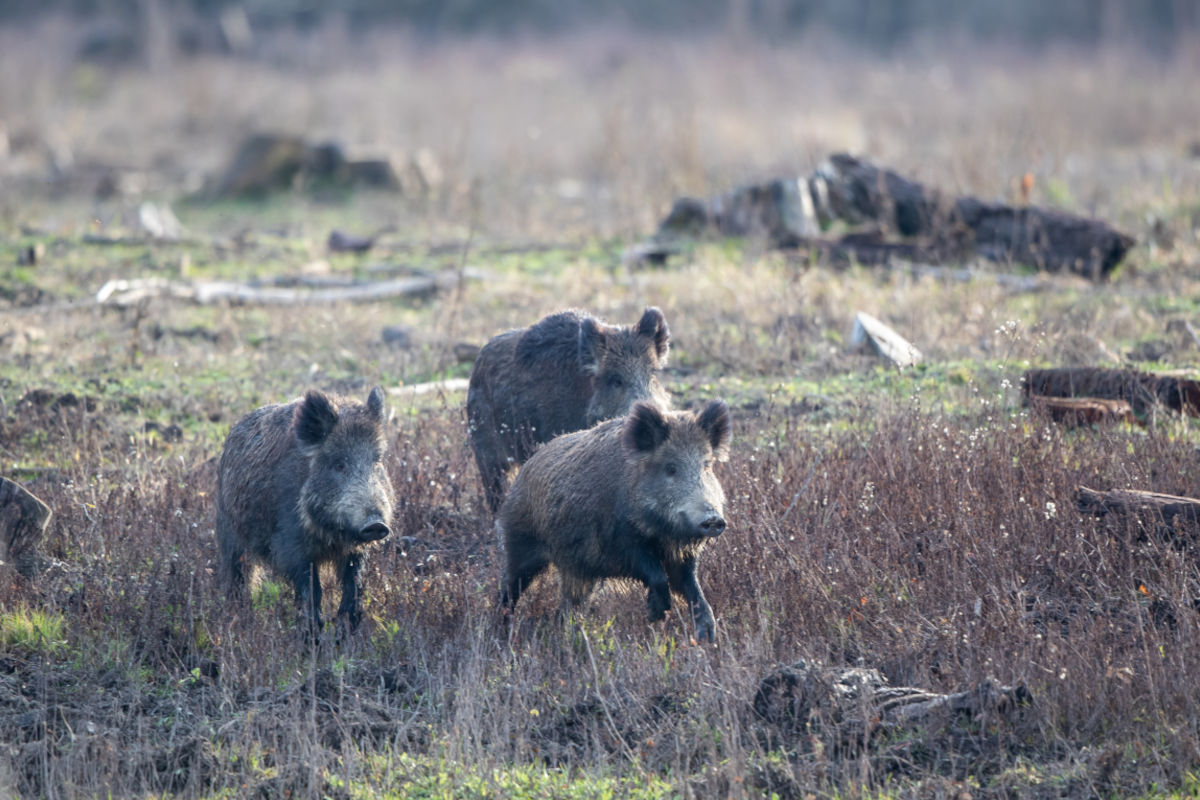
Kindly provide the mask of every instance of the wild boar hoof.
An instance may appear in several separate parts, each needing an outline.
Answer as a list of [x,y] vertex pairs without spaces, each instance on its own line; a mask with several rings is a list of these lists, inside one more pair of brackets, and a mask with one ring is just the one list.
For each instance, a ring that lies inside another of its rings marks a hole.
[[700,618],[696,621],[696,635],[698,641],[715,642],[715,621],[711,615],[707,615]]
[[670,608],[670,601],[668,596],[664,596],[665,592],[661,593],[651,590],[648,599],[649,620],[652,622],[662,621],[665,617],[666,613]]
[[361,621],[361,611],[354,609],[339,609],[337,621],[339,626],[344,625],[351,632],[356,631]]

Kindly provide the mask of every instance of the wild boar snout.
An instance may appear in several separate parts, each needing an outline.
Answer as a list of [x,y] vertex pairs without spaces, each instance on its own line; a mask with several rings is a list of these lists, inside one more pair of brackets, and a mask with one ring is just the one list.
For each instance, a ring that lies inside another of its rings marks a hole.
[[699,529],[703,536],[712,538],[720,535],[726,529],[726,522],[722,517],[714,513],[708,516],[699,523]]

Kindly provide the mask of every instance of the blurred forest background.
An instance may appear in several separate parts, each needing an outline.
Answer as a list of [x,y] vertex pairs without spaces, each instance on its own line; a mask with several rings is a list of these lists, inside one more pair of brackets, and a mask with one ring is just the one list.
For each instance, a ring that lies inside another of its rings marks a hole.
[[279,28],[314,29],[336,20],[355,31],[386,24],[410,28],[424,35],[449,36],[464,34],[525,34],[584,29],[599,26],[673,33],[727,31],[736,36],[759,35],[777,40],[814,30],[826,30],[850,42],[884,50],[918,42],[927,37],[963,36],[986,41],[1002,41],[1037,47],[1062,42],[1089,47],[1108,41],[1134,41],[1160,52],[1170,52],[1176,42],[1200,28],[1200,4],[1190,0],[1013,0],[705,0],[615,0],[603,3],[580,0],[345,0],[329,3],[312,0],[253,0],[232,4],[224,0],[5,0],[0,3],[0,21],[7,23],[58,14],[103,22],[112,37],[122,32],[130,47],[122,51],[127,55],[166,32],[184,50],[242,46],[246,29],[261,32]]

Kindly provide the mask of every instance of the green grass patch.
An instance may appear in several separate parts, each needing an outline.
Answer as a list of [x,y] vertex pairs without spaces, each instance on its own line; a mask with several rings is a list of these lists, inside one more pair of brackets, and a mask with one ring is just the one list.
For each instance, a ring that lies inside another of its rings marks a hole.
[[682,793],[661,777],[650,775],[617,776],[592,770],[555,768],[537,764],[505,765],[462,764],[425,756],[402,753],[389,756],[378,755],[369,757],[368,777],[346,782],[331,777],[330,782],[346,789],[354,800],[489,800],[494,797],[512,800],[611,800],[616,797],[637,800],[681,797]]
[[0,646],[7,650],[15,651],[27,656],[40,655],[48,657],[56,656],[66,650],[66,618],[61,614],[26,608],[18,608],[10,611],[0,613]]

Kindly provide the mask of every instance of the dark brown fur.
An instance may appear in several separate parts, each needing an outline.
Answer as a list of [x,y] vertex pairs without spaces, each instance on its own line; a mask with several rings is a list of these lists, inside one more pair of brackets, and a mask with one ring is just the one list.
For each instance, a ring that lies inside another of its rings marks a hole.
[[586,429],[597,422],[623,415],[639,400],[651,400],[664,407],[670,403],[658,380],[658,372],[665,366],[669,351],[669,328],[659,308],[647,308],[636,326],[609,326],[576,309],[548,316],[530,328],[513,330],[497,335],[482,348],[471,373],[467,399],[469,436],[483,483],[489,510],[496,511],[503,497],[510,468],[524,463],[538,446],[561,434]]
[[290,580],[316,631],[320,628],[321,589],[318,571],[321,563],[336,562],[343,592],[338,616],[345,615],[353,628],[361,618],[361,588],[362,544],[388,536],[393,507],[393,491],[381,461],[387,446],[383,430],[383,393],[377,386],[365,402],[335,401],[312,389],[301,400],[259,408],[236,423],[228,435],[218,468],[218,509],[216,526],[223,576],[235,595],[244,593],[248,566],[263,562]]
[[729,410],[723,402],[713,401],[700,413],[663,411],[649,403],[637,403],[627,418],[608,421],[587,430],[558,437],[540,448],[520,470],[501,508],[497,522],[505,541],[508,563],[501,601],[512,609],[524,588],[551,563],[560,570],[564,607],[584,601],[596,583],[608,578],[631,578],[647,586],[650,620],[661,620],[670,606],[671,590],[687,599],[699,638],[713,640],[715,629],[714,617],[696,579],[696,560],[706,541],[724,531],[723,492],[713,472],[713,461],[726,459],[731,435]]

